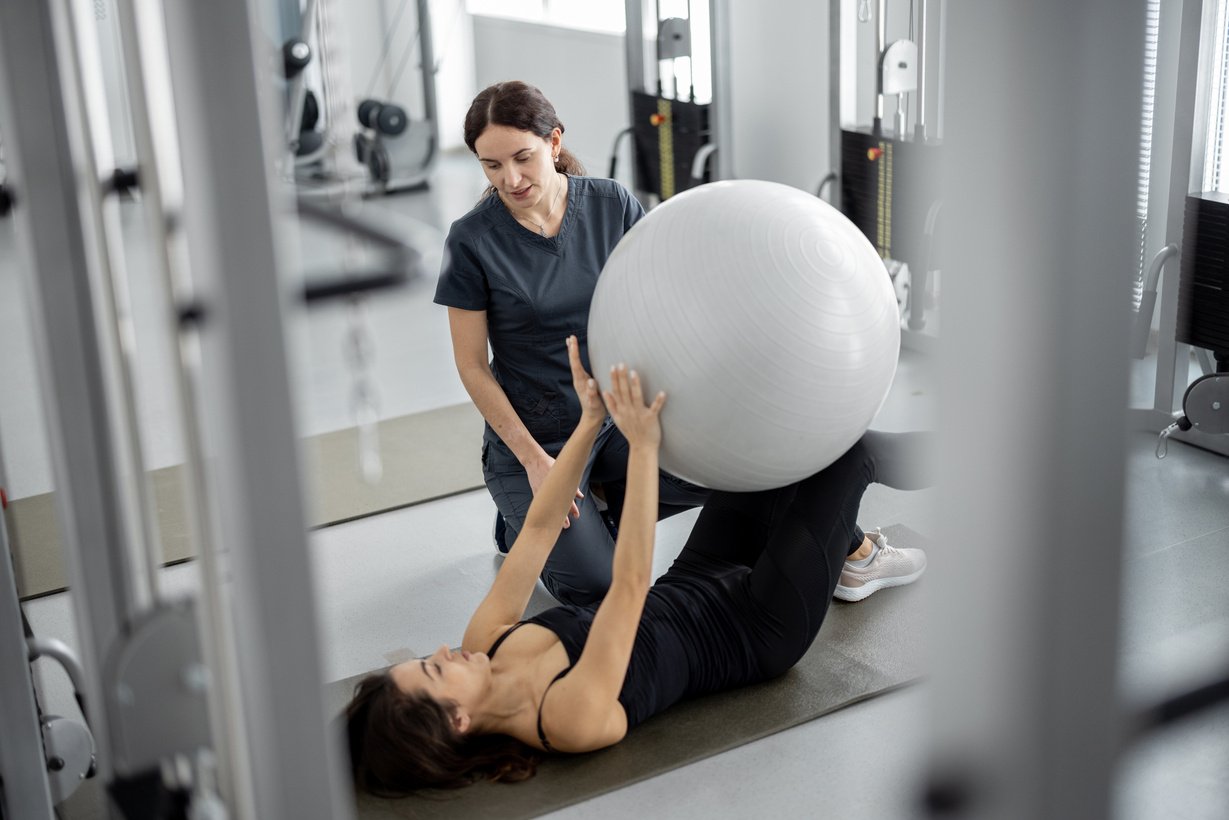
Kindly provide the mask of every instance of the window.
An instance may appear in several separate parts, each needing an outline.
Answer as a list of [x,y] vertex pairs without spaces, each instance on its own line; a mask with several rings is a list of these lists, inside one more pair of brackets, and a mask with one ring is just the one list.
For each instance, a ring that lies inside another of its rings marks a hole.
[[1217,2],[1216,25],[1214,37],[1213,73],[1211,79],[1209,103],[1211,107],[1207,137],[1205,146],[1203,191],[1229,192],[1229,165],[1226,161],[1225,152],[1229,144],[1229,110],[1229,24],[1225,0]]
[[625,27],[624,0],[466,0],[467,11],[474,15],[506,18],[540,23],[568,28],[618,34],[623,34]]

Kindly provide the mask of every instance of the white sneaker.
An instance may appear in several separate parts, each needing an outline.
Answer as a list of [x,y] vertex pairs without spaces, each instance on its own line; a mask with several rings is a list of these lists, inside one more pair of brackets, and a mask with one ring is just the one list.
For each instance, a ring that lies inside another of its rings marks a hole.
[[853,566],[847,561],[843,568],[834,594],[837,599],[852,602],[860,601],[881,589],[909,584],[917,580],[925,572],[926,558],[924,551],[914,548],[897,548],[890,545],[883,533],[876,529],[865,534],[875,545],[869,564],[863,567]]

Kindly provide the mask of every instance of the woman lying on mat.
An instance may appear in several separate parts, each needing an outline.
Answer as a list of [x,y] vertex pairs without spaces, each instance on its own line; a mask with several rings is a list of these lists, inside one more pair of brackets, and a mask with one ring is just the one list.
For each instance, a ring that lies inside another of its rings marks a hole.
[[[925,566],[920,550],[896,550],[878,536],[851,555],[849,550],[861,497],[872,481],[907,490],[924,487],[919,456],[929,433],[868,433],[833,464],[811,477],[780,489],[753,493],[714,492],[700,514],[684,549],[668,572],[653,584],[652,571],[658,484],[659,415],[665,394],[645,402],[636,372],[615,368],[604,399],[581,365],[576,339],[567,341],[575,388],[583,406],[582,418],[531,505],[525,523],[489,591],[468,624],[458,652],[442,647],[429,657],[403,662],[361,681],[346,712],[349,746],[356,785],[375,794],[401,794],[425,787],[457,787],[482,778],[512,782],[533,776],[540,751],[581,753],[616,744],[633,727],[684,698],[744,686],[783,674],[801,658],[816,636],[846,561],[875,556],[915,568],[896,582],[913,581]],[[630,444],[627,494],[619,529],[610,590],[597,607],[560,606],[522,621],[531,593],[556,540],[606,408]]]

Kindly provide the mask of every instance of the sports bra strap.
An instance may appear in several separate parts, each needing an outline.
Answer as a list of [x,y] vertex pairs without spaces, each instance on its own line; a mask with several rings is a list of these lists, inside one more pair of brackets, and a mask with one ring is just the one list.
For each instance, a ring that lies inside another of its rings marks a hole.
[[497,650],[508,637],[515,631],[527,623],[527,621],[519,621],[511,626],[503,633],[499,636],[490,648],[487,653],[488,658],[493,658]]
[[545,750],[549,752],[554,752],[555,750],[546,738],[542,725],[542,713],[546,696],[555,683],[569,673],[572,667],[570,665],[558,673],[547,686],[540,701],[537,722],[537,731],[539,739]]
[[[546,751],[551,752],[555,751],[546,738],[542,725],[542,711],[546,697],[553,685],[570,671],[573,666],[570,665],[558,673],[551,681],[546,688],[539,704],[539,710],[537,720],[537,731],[540,742]],[[497,638],[487,653],[488,658],[493,658],[498,649],[511,634],[530,621],[520,621],[511,626]]]

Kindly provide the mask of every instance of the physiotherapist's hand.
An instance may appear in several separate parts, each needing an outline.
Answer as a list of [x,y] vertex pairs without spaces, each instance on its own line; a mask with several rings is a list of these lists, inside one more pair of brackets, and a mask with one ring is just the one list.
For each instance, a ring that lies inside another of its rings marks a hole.
[[[555,462],[554,458],[550,456],[544,451],[540,451],[540,457],[524,465],[531,489],[532,494],[536,496],[546,477]],[[563,529],[570,528],[570,517],[579,517],[580,511],[575,501],[573,501],[569,514],[564,520]],[[576,492],[576,499],[583,499],[584,495],[578,488]]]
[[599,423],[604,420],[607,411],[600,394],[597,383],[584,369],[580,359],[579,344],[577,337],[574,335],[567,337],[566,342],[573,381],[574,389],[579,399],[582,411],[582,422]]

